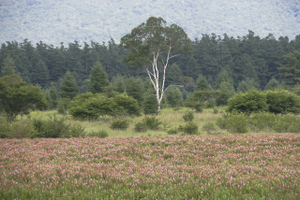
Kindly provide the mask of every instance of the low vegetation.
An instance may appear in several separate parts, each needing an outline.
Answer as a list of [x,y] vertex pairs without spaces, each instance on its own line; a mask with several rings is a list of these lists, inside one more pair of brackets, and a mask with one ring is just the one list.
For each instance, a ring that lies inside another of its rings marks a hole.
[[264,135],[250,134],[248,135],[188,136],[176,137],[172,136],[162,137],[123,137],[105,138],[87,137],[83,138],[49,139],[44,138],[26,139],[0,139],[1,164],[0,177],[1,188],[0,193],[1,199],[120,199],[258,199],[299,199],[300,192],[299,159],[299,150],[300,134],[270,134]]

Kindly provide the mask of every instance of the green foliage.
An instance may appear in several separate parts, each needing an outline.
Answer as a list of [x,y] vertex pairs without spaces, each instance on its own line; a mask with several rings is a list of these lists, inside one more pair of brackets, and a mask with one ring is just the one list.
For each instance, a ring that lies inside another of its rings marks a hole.
[[146,124],[143,122],[140,122],[136,123],[134,128],[135,132],[146,132],[148,130]]
[[174,128],[169,130],[166,132],[170,135],[174,135],[178,133],[178,129],[176,128]]
[[285,90],[281,90],[273,91],[270,90],[266,92],[267,100],[269,107],[268,111],[277,114],[296,113],[296,114],[300,112],[300,100],[298,96]]
[[15,74],[15,61],[9,56],[5,58],[3,62],[3,67],[1,71],[3,75],[10,75]]
[[248,120],[248,116],[244,113],[227,113],[222,116],[222,118],[220,118],[217,120],[217,124],[221,129],[225,129],[229,132],[234,133],[247,133],[248,131],[247,124]]
[[246,79],[240,82],[238,88],[237,87],[237,92],[241,92],[244,93],[248,91],[255,90],[257,90],[259,88],[259,84],[252,78],[246,78]]
[[0,116],[0,138],[5,138],[9,137],[10,129],[11,131],[10,123],[8,123],[6,119],[4,117]]
[[159,130],[160,126],[163,123],[159,121],[159,119],[154,116],[145,116],[144,120],[143,118],[143,123],[146,125],[147,129],[154,130]]
[[132,77],[131,77],[127,79],[126,78],[123,84],[125,84],[125,90],[127,95],[136,99],[139,105],[142,106],[142,105],[144,98],[144,84],[142,80],[138,78]]
[[279,82],[274,78],[273,78],[270,80],[269,81],[265,87],[265,90],[274,90],[280,86]]
[[32,137],[56,138],[61,138],[80,137],[84,137],[85,133],[84,128],[83,128],[78,124],[69,124],[65,123],[66,119],[64,118],[59,119],[55,117],[54,117],[47,120],[37,119],[33,119],[33,124],[36,131],[36,132]]
[[265,112],[259,112],[250,116],[250,118],[248,123],[252,130],[256,131],[271,130],[276,125],[278,120],[279,120],[279,116],[274,114],[275,113]]
[[89,93],[82,94],[76,97],[71,101],[70,106],[69,114],[76,118],[78,118],[83,119],[88,118],[89,120],[97,118],[100,116],[109,115],[113,115],[116,107],[115,103],[110,100],[110,99],[106,97],[101,94],[94,94],[89,92]]
[[90,78],[89,87],[88,85],[88,90],[93,93],[99,93],[103,92],[103,87],[108,86],[109,84],[108,76],[107,75],[105,70],[102,66],[100,62],[96,62],[93,67],[91,71]]
[[82,94],[76,97],[72,100],[70,104],[70,108],[69,112],[73,117],[83,119],[88,118],[89,120],[98,118],[100,116],[109,115],[114,116],[121,115],[125,116],[128,115],[132,116],[136,116],[140,115],[140,109],[136,100],[131,97],[124,95],[120,94],[110,98],[107,97],[102,94],[94,94],[89,92],[89,93]]
[[217,128],[214,122],[207,122],[204,126],[203,124],[202,130],[206,131],[208,135],[209,134],[213,134],[217,129]]
[[227,111],[230,112],[240,112],[248,114],[248,115],[254,112],[256,112],[267,111],[268,109],[267,98],[265,94],[265,93],[257,91],[250,91],[246,93],[241,93],[236,95],[228,100],[228,106]]
[[116,119],[111,123],[110,127],[111,129],[115,129],[126,130],[129,126],[129,121],[125,119]]
[[194,112],[193,111],[189,111],[187,112],[183,115],[183,118],[186,123],[187,122],[193,121],[194,117]]
[[169,89],[166,94],[166,98],[169,106],[173,108],[180,107],[182,106],[183,102],[183,96],[180,90],[178,89],[180,88],[173,87]]
[[16,121],[11,124],[11,128],[8,136],[10,137],[8,138],[31,138],[32,136],[35,132],[35,130],[32,122],[28,120],[23,120],[25,121]]
[[219,95],[219,91],[209,90],[197,90],[185,101],[184,105],[187,107],[189,107],[196,110],[198,112],[202,112],[203,108],[208,104],[211,106],[214,106],[209,103],[216,101],[215,100],[215,98]]
[[206,78],[201,74],[198,76],[198,78],[196,82],[196,86],[195,90],[208,90],[209,88]]
[[148,130],[148,129],[151,130],[158,130],[160,129],[160,125],[163,123],[158,120],[160,119],[158,119],[154,116],[145,116],[145,117],[142,122],[139,122],[135,124],[135,126],[134,130],[137,132],[144,132]]
[[10,122],[14,120],[18,114],[24,114],[28,112],[34,105],[39,105],[39,107],[47,107],[47,102],[39,86],[27,85],[26,84],[19,75],[13,74],[6,76],[0,77],[0,100],[2,109],[5,111],[7,119]]
[[158,109],[157,108],[158,104],[157,102],[156,95],[151,92],[148,92],[145,97],[144,102],[143,108],[144,112],[144,114],[154,114],[158,113]]
[[[149,17],[146,23],[143,23],[133,29],[130,34],[125,35],[121,39],[121,45],[127,49],[132,50],[125,60],[131,66],[137,68],[144,68],[153,85],[153,87],[157,95],[157,111],[160,112],[161,101],[163,97],[164,93],[168,88],[167,86],[165,89],[165,82],[166,70],[170,59],[174,57],[173,55],[176,50],[177,57],[178,53],[187,54],[192,52],[192,44],[190,40],[185,32],[182,28],[175,24],[168,26],[165,20],[160,17]],[[163,78],[160,78],[161,75],[158,62],[163,62],[163,68],[162,73]],[[160,82],[158,81],[163,80]]]
[[285,63],[286,63],[285,65],[281,65],[278,69],[280,72],[280,74],[281,76],[289,79],[291,84],[294,85],[295,85],[298,83],[300,83],[300,52],[298,51],[293,51],[295,52],[290,52],[290,53],[284,56]]
[[58,113],[63,115],[67,114],[67,108],[68,110],[67,105],[64,100],[65,99],[60,98],[58,101],[57,108]]
[[90,133],[86,136],[94,137],[105,138],[109,136],[108,132],[104,130],[100,130],[102,131],[92,132]]
[[300,117],[295,115],[284,115],[282,116],[278,116],[278,119],[275,124],[271,127],[278,133],[299,133],[300,131]]
[[119,94],[112,98],[111,99],[112,103],[116,104],[116,109],[115,107],[113,115],[117,115],[128,116],[126,115],[133,116],[137,116],[141,115],[141,110],[138,104],[137,100],[130,96]]
[[76,81],[72,75],[70,71],[67,71],[60,85],[60,96],[63,98],[67,98],[71,99],[75,97],[77,94],[79,90],[78,85],[77,87]]
[[185,134],[189,135],[193,135],[198,133],[198,125],[196,123],[192,122],[189,122],[184,125],[180,125],[178,129],[178,130],[183,132]]

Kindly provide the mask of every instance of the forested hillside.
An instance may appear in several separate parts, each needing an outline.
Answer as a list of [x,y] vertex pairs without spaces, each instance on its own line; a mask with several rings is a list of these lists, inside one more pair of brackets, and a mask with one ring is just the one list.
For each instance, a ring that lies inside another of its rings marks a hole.
[[128,0],[49,0],[1,0],[0,5],[0,43],[8,41],[16,41],[20,42],[27,38],[35,43],[40,41],[57,46],[62,42],[68,43],[76,40],[81,44],[92,40],[100,43],[105,42],[112,38],[118,43],[121,37],[130,32],[131,29],[144,21],[151,16],[159,16],[165,19],[170,24],[174,23],[183,28],[191,39],[200,38],[202,34],[209,34],[213,33],[220,35],[226,33],[230,36],[236,37],[247,34],[248,29],[252,30],[261,37],[265,37],[271,32],[277,39],[281,36],[287,36],[291,39],[299,34],[300,26],[300,2],[296,0],[232,0],[228,1],[220,0],[214,0],[210,1],[204,0],[140,0],[136,1]]
[[[277,40],[271,35],[265,38],[261,38],[251,31],[246,35],[238,38],[228,37],[225,33],[223,36],[213,35],[203,35],[202,38],[193,41],[194,52],[188,56],[180,56],[171,60],[171,66],[168,67],[166,84],[188,82],[186,90],[193,92],[198,75],[203,75],[208,82],[211,88],[216,88],[216,79],[222,70],[227,72],[233,81],[234,88],[237,89],[240,83],[244,81],[254,81],[259,89],[264,89],[268,82],[273,78],[282,83],[289,83],[287,79],[279,73],[278,68],[285,64],[284,55],[296,50],[300,52],[300,34],[295,39],[290,40],[286,37],[281,37]],[[100,44],[95,42],[86,43],[82,46],[76,41],[66,46],[62,44],[58,47],[41,42],[35,45],[27,39],[20,43],[14,42],[3,43],[0,52],[0,65],[2,69],[5,64],[5,59],[9,57],[13,59],[17,71],[27,83],[38,84],[45,88],[49,87],[51,82],[58,83],[65,74],[68,69],[71,72],[82,92],[86,91],[86,82],[89,77],[92,66],[98,61],[103,65],[110,81],[119,76],[138,76],[142,78],[147,78],[143,72],[130,68],[127,63],[121,61],[129,52],[118,45],[112,39],[107,43]]]

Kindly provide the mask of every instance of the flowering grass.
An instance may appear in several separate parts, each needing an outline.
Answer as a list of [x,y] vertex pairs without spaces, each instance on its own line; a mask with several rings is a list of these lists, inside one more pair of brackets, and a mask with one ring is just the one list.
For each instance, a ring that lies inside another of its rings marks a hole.
[[30,139],[0,139],[0,199],[300,199],[300,134],[249,134],[247,135],[188,136],[146,137],[129,137],[97,138],[93,137],[61,139],[46,139],[42,138]]

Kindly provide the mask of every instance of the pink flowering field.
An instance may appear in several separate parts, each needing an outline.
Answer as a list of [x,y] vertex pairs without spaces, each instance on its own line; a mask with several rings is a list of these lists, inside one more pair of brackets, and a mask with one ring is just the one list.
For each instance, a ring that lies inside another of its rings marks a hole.
[[248,134],[246,135],[189,136],[147,137],[131,137],[97,138],[93,137],[61,139],[0,139],[0,199],[300,199],[300,134]]

